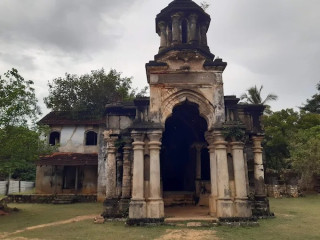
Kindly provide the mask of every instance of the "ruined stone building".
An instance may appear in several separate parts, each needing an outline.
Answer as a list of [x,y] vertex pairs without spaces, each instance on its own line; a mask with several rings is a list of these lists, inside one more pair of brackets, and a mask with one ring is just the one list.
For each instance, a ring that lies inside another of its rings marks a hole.
[[51,126],[50,143],[60,142],[59,152],[42,158],[37,169],[37,192],[60,193],[97,194],[98,200],[104,202],[104,217],[124,216],[127,212],[130,221],[162,221],[165,216],[165,208],[177,204],[185,205],[189,204],[207,206],[208,215],[220,218],[249,218],[254,214],[261,214],[268,209],[264,186],[264,174],[261,143],[263,139],[260,118],[265,108],[261,105],[238,104],[239,100],[236,96],[224,96],[223,81],[222,75],[228,63],[216,58],[207,45],[207,33],[210,23],[210,16],[192,0],[174,0],[156,16],[156,32],[160,37],[160,45],[158,53],[146,65],[147,80],[150,88],[150,97],[138,98],[129,103],[107,105],[104,118],[98,121],[69,120],[63,113],[52,112],[40,121]]

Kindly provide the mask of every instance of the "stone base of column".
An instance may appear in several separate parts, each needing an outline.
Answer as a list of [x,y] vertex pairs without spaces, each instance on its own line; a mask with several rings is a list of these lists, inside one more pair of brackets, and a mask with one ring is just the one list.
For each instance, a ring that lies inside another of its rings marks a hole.
[[216,197],[211,195],[209,197],[209,212],[210,216],[214,216],[213,217],[217,215],[217,208],[216,203],[217,205]]
[[119,206],[119,199],[115,198],[117,199],[105,199],[104,203],[103,204],[104,208],[104,212],[100,215],[103,216],[105,218],[120,218],[124,217],[121,212]]
[[217,217],[220,218],[227,218],[234,217],[233,204],[232,200],[230,199],[217,199],[217,206],[216,204],[217,210]]
[[274,217],[274,213],[270,211],[269,201],[267,197],[266,196],[258,195],[260,196],[255,196],[254,200],[252,204],[252,215],[259,218],[265,218]]
[[160,218],[164,218],[164,203],[162,199],[157,199],[159,200],[149,200],[147,203],[147,218],[155,219]]
[[146,204],[145,200],[131,200],[129,206],[129,219],[145,219],[147,216],[147,211]]
[[248,199],[242,199],[236,198],[234,204],[235,208],[235,213],[234,215],[235,217],[246,218],[252,217],[252,212],[250,202],[249,204]]
[[119,211],[122,213],[123,217],[128,217],[129,213],[129,207],[130,199],[128,198],[122,198],[121,200],[120,198],[119,205]]

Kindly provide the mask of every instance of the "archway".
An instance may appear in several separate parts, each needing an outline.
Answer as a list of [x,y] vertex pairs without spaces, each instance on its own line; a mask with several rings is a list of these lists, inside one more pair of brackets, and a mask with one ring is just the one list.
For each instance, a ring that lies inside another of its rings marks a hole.
[[162,140],[161,159],[161,164],[162,186],[164,192],[189,192],[193,194],[196,192],[196,182],[200,180],[197,175],[197,150],[194,146],[201,143],[203,147],[200,151],[200,156],[201,160],[200,167],[204,166],[198,171],[203,178],[210,178],[209,167],[209,156],[204,135],[208,128],[206,120],[200,116],[199,110],[199,106],[186,100],[186,101],[173,108],[172,115],[165,121],[165,129]]

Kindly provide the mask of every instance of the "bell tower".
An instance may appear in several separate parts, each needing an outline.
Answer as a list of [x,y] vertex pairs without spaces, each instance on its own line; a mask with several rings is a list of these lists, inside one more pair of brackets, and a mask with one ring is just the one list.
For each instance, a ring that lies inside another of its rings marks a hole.
[[160,37],[160,43],[159,54],[163,54],[175,48],[196,49],[206,55],[211,59],[215,58],[210,52],[207,42],[207,33],[211,19],[209,15],[203,11],[204,10],[191,0],[175,0],[159,13],[156,18],[156,31]]
[[207,120],[209,130],[220,125],[224,122],[225,112],[222,74],[227,65],[222,59],[217,58],[211,53],[207,43],[207,34],[211,19],[209,15],[199,6],[194,2],[190,0],[174,0],[156,16],[156,31],[160,38],[159,52],[155,55],[153,60],[146,64],[147,79],[150,86],[150,97],[149,120],[152,122],[164,125],[167,118],[172,112],[174,106],[187,100],[198,105],[201,116]]

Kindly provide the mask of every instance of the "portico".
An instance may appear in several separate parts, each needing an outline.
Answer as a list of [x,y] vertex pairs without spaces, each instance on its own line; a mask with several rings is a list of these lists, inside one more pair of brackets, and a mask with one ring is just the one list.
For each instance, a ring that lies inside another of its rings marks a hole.
[[[107,107],[107,118],[108,134],[105,134],[106,152],[106,209],[104,216],[108,217],[114,209],[118,210],[117,215],[125,215],[127,202],[128,223],[133,224],[137,222],[161,222],[166,217],[164,207],[182,205],[197,205],[210,216],[222,219],[249,218],[253,215],[248,192],[253,191],[257,201],[265,202],[262,151],[261,145],[263,133],[260,120],[264,107],[260,105],[238,105],[239,99],[234,96],[224,96],[223,81],[222,76],[227,64],[212,54],[207,44],[207,33],[210,23],[210,16],[192,0],[174,0],[156,16],[156,31],[160,38],[159,52],[146,66],[147,79],[150,89],[150,97],[139,98],[135,99],[132,106],[122,106],[116,105]],[[254,163],[254,169],[248,168],[248,163]],[[122,196],[118,204],[114,199],[118,196]],[[254,185],[248,180],[254,175]],[[123,116],[128,116],[130,120],[122,121]],[[117,188],[117,184],[123,185]]]

